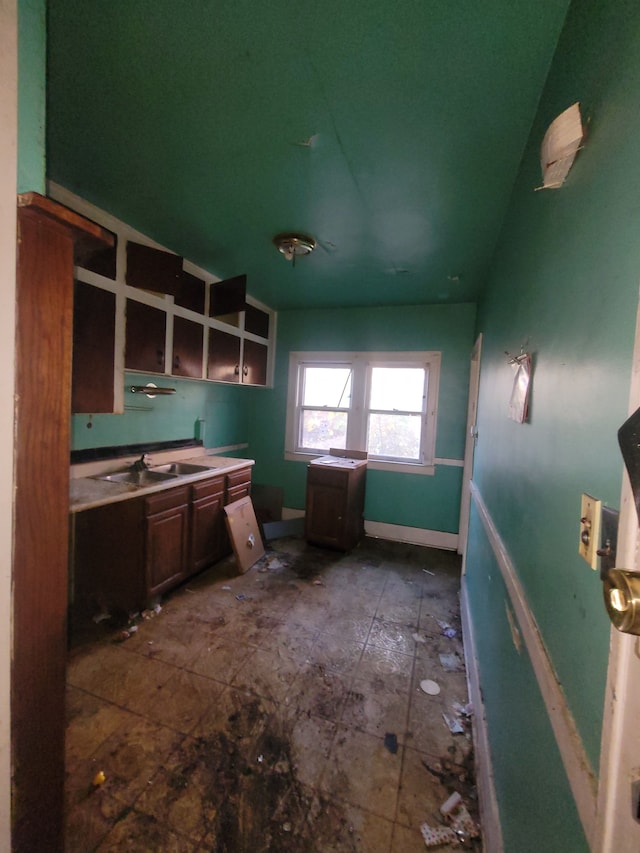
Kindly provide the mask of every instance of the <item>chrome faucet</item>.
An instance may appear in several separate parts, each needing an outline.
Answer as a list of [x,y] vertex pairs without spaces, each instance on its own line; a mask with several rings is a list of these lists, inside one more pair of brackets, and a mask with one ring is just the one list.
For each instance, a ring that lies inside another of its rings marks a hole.
[[135,461],[132,465],[133,471],[140,472],[149,468],[151,461],[151,459],[147,453],[143,453],[139,459]]

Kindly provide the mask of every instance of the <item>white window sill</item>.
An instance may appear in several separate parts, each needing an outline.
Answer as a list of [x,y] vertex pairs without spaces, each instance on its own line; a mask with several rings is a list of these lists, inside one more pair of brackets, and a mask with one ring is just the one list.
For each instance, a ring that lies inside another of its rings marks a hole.
[[[435,465],[424,465],[417,463],[388,462],[376,460],[368,460],[367,467],[370,470],[391,471],[397,473],[434,476],[435,472]],[[329,454],[306,453],[286,451],[284,457],[286,461],[293,461],[309,463],[322,455],[327,455]]]

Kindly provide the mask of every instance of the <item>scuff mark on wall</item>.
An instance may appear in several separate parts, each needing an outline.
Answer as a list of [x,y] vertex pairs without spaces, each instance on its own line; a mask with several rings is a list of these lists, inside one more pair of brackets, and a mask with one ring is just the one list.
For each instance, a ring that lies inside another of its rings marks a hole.
[[505,609],[510,628],[514,646],[519,655],[521,653],[522,643],[521,635],[516,623],[515,617],[507,601],[505,601]]

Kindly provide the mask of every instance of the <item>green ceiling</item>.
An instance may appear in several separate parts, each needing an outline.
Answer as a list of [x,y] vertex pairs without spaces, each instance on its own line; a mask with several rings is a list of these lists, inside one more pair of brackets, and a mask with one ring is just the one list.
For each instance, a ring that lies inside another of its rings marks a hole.
[[[248,273],[248,292],[275,308],[433,303],[474,301],[482,285],[569,0],[325,0],[313,3],[284,0],[48,0],[48,176],[222,277]],[[293,229],[315,236],[319,248],[293,268],[271,245],[272,235]]]

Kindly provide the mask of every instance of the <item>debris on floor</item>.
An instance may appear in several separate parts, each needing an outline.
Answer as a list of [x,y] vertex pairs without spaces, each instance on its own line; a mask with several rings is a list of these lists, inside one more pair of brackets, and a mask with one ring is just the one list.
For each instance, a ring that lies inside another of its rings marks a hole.
[[386,732],[384,739],[384,745],[387,750],[392,754],[397,754],[398,750],[398,742],[396,734]]
[[103,770],[99,770],[95,775],[93,779],[92,784],[94,788],[98,788],[104,784],[106,780],[106,776]]
[[459,672],[464,671],[464,664],[459,654],[455,653],[439,654],[439,659],[443,669],[446,672]]
[[441,620],[437,620],[438,624],[442,630],[441,631],[442,635],[450,639],[452,639],[458,636],[458,631],[452,626],[448,623]]
[[425,822],[421,827],[421,832],[427,847],[432,848],[449,844],[455,845],[462,844],[479,837],[480,833],[478,826],[472,818],[459,793],[454,792],[440,808],[440,812],[448,825],[434,828]]
[[[452,832],[452,825],[439,811],[414,814],[415,803],[440,803],[456,790],[472,819],[478,815],[469,717],[473,714],[462,678],[441,668],[438,651],[456,651],[463,666],[458,610],[460,561],[457,555],[367,538],[349,555],[309,546],[302,539],[279,540],[246,575],[237,575],[234,561],[222,562],[163,599],[165,619],[152,608],[95,626],[87,615],[95,645],[75,646],[68,667],[67,839],[70,850],[277,850],[281,853],[380,851],[425,849],[420,822]],[[458,633],[455,638],[440,640],[437,617]],[[443,711],[464,730],[453,734],[441,719]],[[114,647],[114,635],[124,627],[132,639]],[[105,784],[91,784],[101,770]],[[107,605],[97,600],[95,610],[108,611]],[[466,843],[478,852],[479,840]]]
[[464,734],[465,730],[464,726],[461,721],[459,717],[443,713],[442,716],[449,730],[453,734]]

